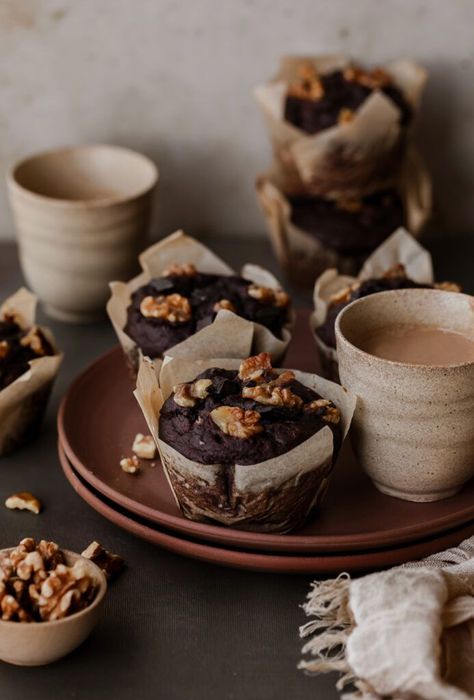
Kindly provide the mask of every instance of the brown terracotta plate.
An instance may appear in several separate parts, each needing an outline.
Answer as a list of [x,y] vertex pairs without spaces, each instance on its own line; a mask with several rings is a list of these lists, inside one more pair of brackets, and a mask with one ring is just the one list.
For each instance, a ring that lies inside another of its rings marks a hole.
[[199,560],[228,567],[277,573],[300,574],[336,574],[342,571],[354,573],[389,567],[424,557],[459,543],[474,534],[474,524],[451,530],[436,537],[402,546],[374,551],[329,555],[309,555],[301,554],[289,555],[231,549],[219,545],[205,544],[185,536],[171,533],[138,517],[131,514],[116,504],[101,496],[76,473],[68,460],[60,443],[58,443],[58,452],[65,476],[75,490],[91,507],[113,523],[141,538],[168,550]]
[[[223,526],[193,522],[184,518],[177,507],[159,462],[155,468],[145,466],[139,475],[132,476],[120,470],[119,463],[122,456],[131,454],[131,445],[136,432],[146,432],[146,426],[140,410],[132,394],[133,388],[120,348],[116,348],[94,362],[72,385],[63,400],[58,417],[58,428],[61,443],[75,470],[96,490],[128,511],[159,525],[195,537],[229,546],[292,552],[322,552],[351,551],[397,545],[434,535],[465,523],[474,517],[474,480],[457,496],[436,503],[414,504],[389,497],[378,492],[355,462],[349,446],[344,451],[335,469],[328,493],[318,517],[295,534],[277,535],[245,532]],[[316,372],[318,368],[315,346],[308,329],[308,312],[299,312],[295,334],[285,366]]]

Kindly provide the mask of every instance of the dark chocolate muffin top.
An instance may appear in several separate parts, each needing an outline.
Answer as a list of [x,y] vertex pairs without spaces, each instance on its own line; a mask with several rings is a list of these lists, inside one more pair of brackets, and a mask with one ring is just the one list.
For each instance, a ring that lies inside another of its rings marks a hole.
[[325,322],[315,330],[318,336],[328,347],[336,348],[335,327],[335,321],[340,311],[356,299],[379,292],[399,289],[422,288],[435,288],[458,292],[462,290],[460,286],[451,282],[444,282],[436,284],[418,283],[407,276],[405,268],[401,263],[387,270],[380,278],[371,278],[360,282],[358,281],[333,295],[329,301],[327,316]]
[[176,386],[162,407],[159,434],[163,441],[191,460],[205,464],[255,464],[286,453],[327,425],[331,428],[334,438],[334,460],[341,442],[341,413],[335,405],[298,381],[292,371],[284,371],[279,374],[272,369],[268,352],[243,361],[239,370],[209,369],[199,374],[193,382]]
[[169,348],[183,341],[212,322],[220,309],[227,309],[246,319],[256,322],[266,327],[278,338],[282,338],[282,330],[289,318],[290,299],[284,291],[259,286],[241,277],[234,275],[225,276],[198,272],[191,263],[183,265],[174,265],[165,272],[163,277],[154,279],[134,292],[127,313],[127,321],[124,330],[142,350],[143,354],[153,358],[159,357]]
[[298,227],[314,236],[325,245],[344,255],[366,254],[372,251],[398,228],[404,224],[405,218],[403,205],[400,197],[396,190],[390,188],[359,199],[343,199],[335,201],[317,197],[305,196],[287,198],[291,207],[291,221]]
[[383,92],[401,110],[400,123],[403,127],[411,121],[412,111],[400,90],[395,85],[387,72],[379,68],[367,71],[355,66],[325,74],[317,74],[312,64],[302,63],[298,77],[289,87],[285,105],[284,119],[308,134],[314,134],[337,124],[347,123],[353,119],[354,114],[372,92],[377,90]]
[[41,330],[36,326],[24,331],[13,319],[7,318],[0,322],[0,390],[5,388],[28,370],[30,361],[46,355],[55,355],[54,349]]

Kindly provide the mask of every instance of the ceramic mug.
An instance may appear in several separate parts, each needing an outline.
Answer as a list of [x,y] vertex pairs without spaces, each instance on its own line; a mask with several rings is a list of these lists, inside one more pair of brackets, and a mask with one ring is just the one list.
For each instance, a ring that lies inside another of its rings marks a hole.
[[358,460],[381,492],[406,500],[422,502],[439,500],[455,494],[474,474],[474,362],[445,365],[422,365],[391,361],[367,353],[360,348],[363,339],[372,332],[402,324],[433,326],[462,333],[474,340],[474,298],[465,294],[427,289],[408,289],[382,292],[354,301],[341,312],[336,321],[336,335],[341,383],[359,397],[351,429],[353,446]]
[[58,149],[35,155],[14,165],[7,177],[8,192],[17,230],[21,265],[27,282],[44,304],[46,313],[61,320],[73,322],[85,322],[102,316],[109,293],[108,284],[110,280],[127,279],[134,273],[138,254],[145,244],[151,211],[152,195],[158,179],[158,171],[153,162],[143,155],[125,148],[108,145],[84,145]]

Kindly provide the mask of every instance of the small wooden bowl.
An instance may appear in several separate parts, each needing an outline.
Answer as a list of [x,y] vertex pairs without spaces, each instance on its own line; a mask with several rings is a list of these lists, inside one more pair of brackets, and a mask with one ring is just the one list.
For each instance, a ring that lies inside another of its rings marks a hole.
[[[0,620],[0,659],[5,662],[16,665],[25,666],[37,666],[49,664],[63,657],[72,651],[84,641],[97,623],[107,588],[106,577],[99,567],[88,559],[84,559],[92,577],[96,580],[98,588],[95,598],[87,608],[62,619],[48,622],[34,622],[28,623]],[[67,565],[71,566],[82,556],[73,552],[64,550]],[[14,548],[8,548],[0,551],[0,555],[9,553]]]

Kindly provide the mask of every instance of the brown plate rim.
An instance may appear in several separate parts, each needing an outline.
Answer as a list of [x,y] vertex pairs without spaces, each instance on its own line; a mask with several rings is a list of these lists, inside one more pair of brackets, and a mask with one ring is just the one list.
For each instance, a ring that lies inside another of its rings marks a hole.
[[70,385],[62,400],[58,410],[57,425],[59,440],[71,464],[84,480],[103,495],[118,505],[135,514],[157,524],[187,535],[231,546],[238,546],[261,550],[314,552],[345,551],[352,549],[368,549],[415,541],[425,536],[430,536],[461,525],[474,517],[474,505],[458,511],[453,515],[442,516],[433,522],[420,520],[419,524],[368,533],[354,533],[342,535],[306,535],[290,534],[286,535],[254,532],[189,520],[182,516],[176,516],[148,506],[115,490],[89,470],[75,453],[68,439],[65,427],[65,414],[75,392],[88,373],[96,370],[101,364],[105,364],[118,354],[122,355],[122,350],[118,345],[100,356],[83,370]]
[[132,514],[125,514],[116,510],[91,491],[75,472],[66,455],[62,446],[58,440],[58,452],[60,464],[66,479],[81,498],[91,507],[114,524],[138,537],[175,553],[211,564],[259,572],[286,574],[323,574],[328,575],[346,571],[357,573],[398,565],[410,560],[419,559],[451,546],[455,546],[474,533],[474,523],[451,531],[434,538],[413,543],[405,546],[359,553],[310,556],[299,554],[288,555],[230,549],[194,541],[184,537],[173,535],[135,520]]

